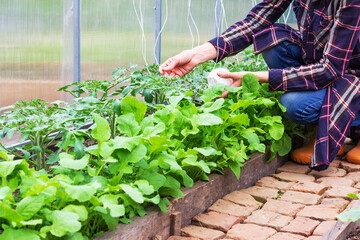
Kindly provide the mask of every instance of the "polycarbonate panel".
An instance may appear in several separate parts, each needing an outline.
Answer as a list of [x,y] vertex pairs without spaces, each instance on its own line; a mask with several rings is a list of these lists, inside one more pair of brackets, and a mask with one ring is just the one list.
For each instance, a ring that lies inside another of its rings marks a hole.
[[[216,29],[220,27],[220,32],[224,31],[234,23],[244,19],[254,5],[262,1],[258,0],[222,0],[221,13],[222,18],[220,26],[215,22],[216,0],[186,0],[182,1],[172,0],[163,0],[163,20],[168,16],[168,17],[164,27],[162,39],[163,39],[162,47],[162,62],[174,55],[185,49],[188,49],[203,43],[209,40],[215,36]],[[292,13],[288,19],[294,22],[293,14]],[[166,12],[166,4],[168,1],[168,12]],[[199,35],[196,33],[198,28]],[[284,18],[280,21],[284,22]]]
[[155,12],[154,8],[155,4],[155,0],[113,0],[91,1],[82,0],[81,25],[81,62],[82,73],[81,80],[94,79],[109,79],[112,73],[116,67],[122,67],[127,68],[131,64],[136,64],[144,66],[145,62],[149,64],[154,64],[155,20]]
[[[0,81],[1,85],[0,98],[0,106],[5,106],[13,103],[18,100],[28,100],[34,98],[39,98],[51,101],[60,99],[71,100],[55,90],[60,86],[73,82],[73,0],[0,0]],[[116,67],[128,67],[132,62],[142,67],[146,63],[153,64],[155,57],[155,0],[81,0],[81,79],[109,79],[112,72]],[[185,49],[189,49],[205,42],[215,36],[216,25],[215,20],[215,0],[162,0],[162,62]],[[242,0],[223,0],[222,13],[221,32],[235,22],[244,19],[250,10],[259,0],[246,1]]]
[[63,1],[35,0],[0,0],[0,82],[1,86],[0,95],[0,106],[6,106],[12,104],[18,100],[29,100],[33,98],[40,98],[49,101],[60,99],[60,94],[56,91],[61,85],[62,51]]

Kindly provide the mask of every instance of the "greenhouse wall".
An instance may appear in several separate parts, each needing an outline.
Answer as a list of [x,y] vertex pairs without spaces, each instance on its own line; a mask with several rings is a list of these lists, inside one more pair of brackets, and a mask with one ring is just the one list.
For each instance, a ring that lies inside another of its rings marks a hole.
[[[155,33],[156,23],[156,11],[155,7],[157,0],[81,0],[80,17],[80,53],[81,65],[77,67],[73,62],[74,56],[74,22],[75,17],[73,3],[77,0],[0,0],[0,81],[1,85],[0,100],[0,107],[8,106],[19,100],[27,100],[38,98],[48,101],[63,100],[71,100],[57,91],[59,87],[74,81],[74,69],[80,71],[80,80],[95,79],[109,79],[114,69],[118,67],[126,68],[131,64],[137,64],[140,68],[146,64],[153,64],[155,60],[155,43],[161,42],[161,61],[185,49],[193,47],[203,43],[215,36],[215,32],[220,32],[235,22],[244,18],[256,1],[238,0],[190,0],[186,1],[168,0],[162,0],[161,29],[161,35]],[[216,13],[221,15],[221,19]]]

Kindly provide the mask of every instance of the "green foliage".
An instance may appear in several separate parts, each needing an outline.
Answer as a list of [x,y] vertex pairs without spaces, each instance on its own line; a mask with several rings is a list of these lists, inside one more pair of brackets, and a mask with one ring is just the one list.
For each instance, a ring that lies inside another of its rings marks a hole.
[[[238,179],[244,163],[254,151],[269,152],[270,161],[276,154],[285,155],[291,150],[291,133],[296,127],[282,117],[283,108],[278,101],[280,94],[269,92],[267,84],[260,85],[256,77],[250,74],[244,77],[242,87],[237,88],[221,85],[215,85],[205,90],[204,84],[207,72],[212,71],[213,63],[200,65],[188,78],[171,79],[148,73],[144,70],[130,72],[126,78],[128,70],[120,69],[113,73],[114,83],[91,80],[61,88],[76,97],[73,104],[62,107],[56,105],[55,110],[47,115],[49,119],[57,118],[52,124],[48,123],[46,130],[60,131],[57,152],[44,160],[55,163],[46,170],[37,171],[31,168],[25,160],[31,160],[26,148],[21,155],[17,151],[0,150],[0,219],[2,234],[0,239],[89,239],[107,230],[114,230],[119,223],[127,223],[136,215],[143,216],[150,206],[157,205],[161,211],[166,212],[172,198],[183,197],[182,187],[191,187],[196,180],[206,180],[211,172],[223,172],[224,168],[229,167]],[[15,123],[15,116],[19,116],[24,104],[4,115],[0,124],[6,124],[4,119],[10,118]],[[244,61],[241,67],[231,62],[223,63],[230,68],[252,68],[258,63]],[[34,112],[23,118],[22,124],[31,126],[28,119],[35,118],[32,114],[42,114],[39,108],[35,108]],[[28,127],[27,136],[42,135],[40,122],[37,129]],[[42,151],[43,145],[29,145],[28,148],[35,151]],[[80,129],[88,120],[94,124],[89,129]],[[229,91],[228,98],[219,98],[225,89]],[[147,104],[134,97],[139,94],[143,95]],[[9,127],[1,132],[9,135],[13,129]],[[47,147],[52,140],[45,138],[42,142]],[[191,83],[190,78],[195,79],[192,85],[180,86],[186,82]],[[47,105],[41,101],[35,106],[43,106],[46,111]],[[155,71],[156,67],[149,67],[150,71]],[[119,95],[119,99],[111,98]],[[57,117],[59,110],[62,115]],[[91,144],[84,144],[85,140]]]
[[[25,156],[26,160],[33,164],[38,169],[47,167],[46,154],[50,154],[49,146],[63,133],[64,129],[76,126],[75,122],[81,120],[66,110],[66,103],[59,101],[51,103],[39,99],[35,99],[28,102],[26,101],[19,101],[9,108],[4,114],[0,116],[0,122],[1,123],[0,137],[4,139],[6,135],[10,140],[15,132],[21,133],[21,143],[27,138],[31,143],[19,148],[13,148],[12,154],[19,156],[20,151]],[[4,150],[6,148],[1,145]]]
[[[354,207],[337,215],[337,219],[338,219],[343,222],[347,222],[350,221],[355,222],[359,220],[360,218],[360,208],[359,206],[355,206],[357,207]],[[358,199],[360,198],[360,194],[356,194],[352,193],[347,195],[349,196],[349,197]]]

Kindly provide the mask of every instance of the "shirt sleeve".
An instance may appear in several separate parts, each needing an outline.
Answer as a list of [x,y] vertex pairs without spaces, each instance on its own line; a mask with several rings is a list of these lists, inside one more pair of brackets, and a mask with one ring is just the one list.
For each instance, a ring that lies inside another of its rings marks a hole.
[[265,0],[253,8],[244,20],[234,24],[218,37],[214,38],[209,41],[218,51],[218,56],[214,61],[219,61],[228,56],[236,54],[248,46],[253,43],[253,35],[265,28],[275,23],[279,19],[289,6],[292,0]]
[[341,77],[346,75],[348,71],[349,65],[354,49],[360,45],[359,39],[360,35],[360,5],[358,0],[344,0],[340,1],[340,5],[336,11],[332,26],[328,34],[329,38],[327,43],[324,48],[323,52],[323,56],[318,62],[298,67],[291,67],[283,69],[274,69],[269,71],[269,89],[283,91],[294,91],[317,90],[325,88]]

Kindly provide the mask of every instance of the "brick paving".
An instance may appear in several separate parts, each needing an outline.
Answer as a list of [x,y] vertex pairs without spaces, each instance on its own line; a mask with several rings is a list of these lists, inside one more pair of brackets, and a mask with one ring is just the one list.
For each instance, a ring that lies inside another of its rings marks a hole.
[[336,215],[350,208],[356,201],[348,197],[347,193],[360,193],[360,165],[351,164],[344,160],[336,159],[326,171],[320,172],[310,171],[307,166],[297,164],[293,162],[288,162],[278,168],[276,174],[262,178],[252,187],[233,192],[218,200],[205,212],[194,217],[192,225],[183,227],[181,231],[182,237],[170,237],[169,240],[194,240],[217,239],[228,240],[232,239],[251,240],[320,240],[322,236],[336,224]]

